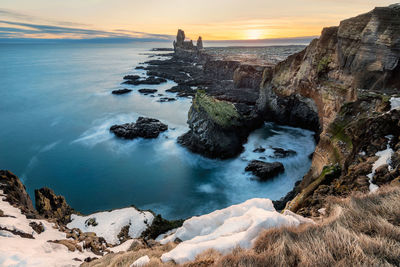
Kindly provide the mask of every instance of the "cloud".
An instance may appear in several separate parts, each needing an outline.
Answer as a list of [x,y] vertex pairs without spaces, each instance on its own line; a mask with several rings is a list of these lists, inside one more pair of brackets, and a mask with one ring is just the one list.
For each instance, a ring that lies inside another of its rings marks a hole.
[[28,38],[65,39],[97,39],[95,38],[108,39],[106,38],[118,40],[125,39],[162,40],[172,40],[174,36],[162,34],[155,34],[137,31],[119,29],[113,30],[99,30],[90,28],[90,25],[70,22],[56,21],[42,19],[37,17],[16,12],[4,9],[0,9],[0,16],[3,18],[0,21],[0,38]]

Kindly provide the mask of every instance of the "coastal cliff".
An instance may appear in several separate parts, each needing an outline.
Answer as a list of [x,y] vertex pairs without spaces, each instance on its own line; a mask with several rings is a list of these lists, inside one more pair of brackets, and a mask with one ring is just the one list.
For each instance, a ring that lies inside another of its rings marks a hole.
[[[386,135],[394,136],[390,144],[391,148],[397,144],[399,135],[397,110],[390,110],[390,98],[398,96],[400,85],[400,10],[398,4],[388,7],[376,8],[370,12],[342,21],[338,27],[325,28],[319,39],[314,39],[306,49],[289,57],[275,67],[272,73],[265,71],[258,102],[258,109],[265,120],[272,120],[279,123],[312,129],[319,134],[319,141],[313,157],[311,170],[296,189],[296,193],[304,192],[287,208],[296,211],[306,204],[299,204],[306,195],[310,196],[324,184],[329,186],[336,181],[338,190],[326,190],[328,194],[347,194],[354,190],[362,188],[354,179],[360,179],[349,173],[353,170],[349,167],[357,161],[366,161],[388,145]],[[342,170],[335,181],[328,181],[322,178],[324,171],[335,164]],[[357,158],[358,153],[367,154],[361,159]],[[381,127],[375,126],[378,119]],[[370,167],[374,160],[369,159]],[[390,168],[397,169],[398,165]]]

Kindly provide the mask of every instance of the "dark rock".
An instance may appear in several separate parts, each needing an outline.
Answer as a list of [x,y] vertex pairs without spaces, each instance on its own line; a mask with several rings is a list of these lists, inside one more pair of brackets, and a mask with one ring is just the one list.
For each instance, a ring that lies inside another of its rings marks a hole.
[[137,91],[143,94],[152,94],[158,91],[156,90],[158,89],[140,89]]
[[135,123],[128,123],[120,125],[115,125],[111,126],[110,131],[114,133],[118,137],[126,139],[132,139],[140,137],[145,138],[157,138],[161,132],[168,130],[168,126],[160,122],[159,120],[150,118],[139,117]]
[[145,69],[145,67],[143,66],[138,66],[134,69]]
[[125,80],[129,80],[133,81],[137,80],[141,78],[139,75],[127,75],[122,78]]
[[197,49],[199,50],[203,49],[203,43],[202,38],[203,37],[199,36],[196,44]]
[[167,232],[168,231],[182,226],[184,220],[175,220],[169,221],[161,217],[161,215],[157,215],[154,219],[151,226],[146,229],[142,234],[142,237],[146,239],[155,239],[160,235]]
[[39,234],[40,234],[45,231],[44,225],[40,222],[41,223],[34,222],[30,222],[29,224],[34,231]]
[[174,49],[170,48],[152,48],[151,51],[174,51]]
[[164,97],[163,97],[158,100],[156,101],[159,102],[167,102],[176,101],[176,98]]
[[186,85],[178,85],[166,90],[166,92],[177,93],[177,96],[180,97],[187,97],[191,96],[192,98],[195,94],[196,92],[197,91],[191,88],[193,87]]
[[148,85],[156,85],[167,82],[167,80],[166,79],[152,76],[149,77],[145,79],[128,80],[122,83],[125,83],[123,84],[139,85],[143,84]]
[[290,150],[286,150],[281,148],[272,148],[274,151],[274,156],[272,157],[277,158],[284,158],[293,156],[297,154],[298,153],[294,151],[289,149]]
[[260,146],[260,147],[257,148],[252,151],[255,153],[261,153],[265,152],[266,149]]
[[262,181],[265,181],[274,177],[278,175],[279,174],[284,172],[284,167],[282,163],[278,162],[269,163],[257,160],[252,160],[245,169],[245,171],[250,171]]
[[59,196],[55,194],[53,190],[45,187],[35,191],[35,203],[36,209],[38,213],[46,218],[52,219],[56,219],[60,224],[64,225],[68,224],[71,220],[71,214],[76,213],[68,204],[63,196]]
[[86,227],[89,226],[97,226],[98,224],[96,220],[96,218],[90,218],[85,221],[85,225]]
[[19,178],[9,171],[5,170],[0,170],[0,188],[6,196],[5,201],[9,202],[13,206],[19,208],[23,214],[32,219],[36,218],[38,215],[36,211],[33,206],[32,202],[29,196],[26,191],[25,187],[19,179]]
[[113,94],[119,95],[128,93],[132,91],[133,90],[127,89],[126,88],[124,89],[113,90],[112,93]]

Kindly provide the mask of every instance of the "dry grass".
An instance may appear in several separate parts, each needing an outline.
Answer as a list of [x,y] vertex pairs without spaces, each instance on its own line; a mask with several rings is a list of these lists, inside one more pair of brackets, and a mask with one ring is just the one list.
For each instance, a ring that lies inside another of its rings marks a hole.
[[[204,267],[208,266],[229,267],[235,266],[240,267],[249,266],[253,267],[278,266],[400,266],[400,187],[388,186],[380,189],[376,194],[357,194],[345,199],[330,199],[329,217],[325,218],[316,225],[303,225],[299,227],[287,227],[268,230],[260,234],[252,249],[246,250],[238,248],[228,255],[222,255],[214,250],[208,250],[198,256],[195,261],[184,264],[185,267]],[[150,267],[169,266],[177,266],[173,263],[161,263],[159,259],[161,254],[172,249],[175,245],[169,244],[165,246],[159,246],[152,249],[141,249],[134,251],[106,256],[99,260],[84,266],[128,266],[141,256],[147,255],[151,258]]]
[[150,248],[146,247],[139,246],[127,252],[114,253],[105,255],[105,256],[91,262],[82,264],[81,266],[86,267],[121,267],[130,266],[134,262],[141,257],[146,255],[150,258],[150,262],[145,266],[151,267],[166,266],[164,267],[173,266],[176,264],[172,263],[162,263],[160,259],[161,255],[173,249],[177,245],[173,243],[170,243],[165,245],[157,245]]
[[366,195],[356,195],[344,200],[331,200],[331,216],[321,223],[314,226],[309,225],[297,228],[285,228],[268,230],[261,234],[252,250],[236,251],[217,260],[214,266],[341,266],[400,266],[400,187],[387,187],[381,189],[379,193]]

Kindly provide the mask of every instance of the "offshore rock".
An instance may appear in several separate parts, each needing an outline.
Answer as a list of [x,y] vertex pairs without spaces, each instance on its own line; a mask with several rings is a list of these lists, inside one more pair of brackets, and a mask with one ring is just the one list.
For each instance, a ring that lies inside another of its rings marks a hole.
[[126,88],[124,89],[120,89],[114,90],[113,89],[112,94],[119,95],[125,94],[130,92],[133,90],[129,89],[126,89]]
[[265,181],[270,179],[278,175],[279,174],[284,172],[284,167],[282,163],[278,162],[269,163],[257,160],[252,160],[245,169],[245,171],[247,171],[251,172],[256,176],[262,181]]
[[168,126],[160,122],[159,120],[151,118],[139,117],[135,123],[128,123],[120,125],[115,125],[111,126],[110,131],[114,133],[118,137],[126,139],[134,139],[139,137],[146,138],[157,138],[161,132],[168,130]]

